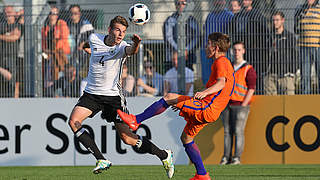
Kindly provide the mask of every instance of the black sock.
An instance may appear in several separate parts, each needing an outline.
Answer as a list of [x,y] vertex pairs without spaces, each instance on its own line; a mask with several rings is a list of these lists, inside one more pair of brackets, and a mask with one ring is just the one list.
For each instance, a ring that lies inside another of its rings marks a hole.
[[90,135],[85,129],[81,127],[81,128],[76,131],[75,134],[75,135],[82,144],[83,145],[84,145],[87,150],[90,151],[97,160],[103,159],[105,160],[104,156],[102,154],[98,148],[96,144],[93,139],[92,139]]
[[136,145],[136,147],[143,152],[149,153],[150,154],[155,155],[161,160],[163,160],[167,158],[168,156],[167,152],[164,150],[159,149],[158,147],[149,140],[143,136],[142,141],[140,137]]

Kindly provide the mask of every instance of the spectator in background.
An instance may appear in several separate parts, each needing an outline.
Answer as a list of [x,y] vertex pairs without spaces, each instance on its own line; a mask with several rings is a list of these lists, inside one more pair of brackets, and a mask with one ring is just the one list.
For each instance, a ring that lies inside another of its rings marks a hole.
[[[209,13],[206,19],[204,26],[205,31],[204,38],[202,46],[200,53],[201,53],[202,80],[205,84],[209,79],[210,73],[211,73],[211,69],[210,68],[213,62],[209,59],[206,57],[205,46],[207,41],[208,35],[214,32],[221,32],[225,34],[229,34],[229,23],[231,22],[233,15],[233,13],[227,9],[226,4],[226,0],[213,0],[213,5],[212,3],[213,11]],[[226,55],[228,56],[228,51]]]
[[[222,165],[229,164],[240,164],[240,158],[242,153],[244,149],[244,132],[250,108],[249,105],[251,101],[253,95],[255,91],[256,83],[256,73],[254,69],[248,62],[244,60],[245,48],[244,43],[239,41],[233,44],[233,54],[234,56],[233,65],[235,72],[234,74],[235,78],[235,85],[233,94],[231,96],[229,103],[223,112],[221,117],[224,127],[224,154],[222,159],[220,163]],[[232,155],[233,137],[235,137],[235,150],[234,155]]]
[[137,81],[138,94],[141,96],[158,96],[162,95],[163,91],[163,76],[155,71],[154,66],[153,68],[152,62],[148,61],[147,60],[144,64],[144,75],[140,78]]
[[21,36],[21,31],[18,24],[16,20],[16,13],[13,7],[13,6],[8,5],[10,6],[5,6],[4,9],[5,20],[0,26],[0,49],[1,53],[0,58],[0,67],[1,67],[7,70],[12,74],[11,81],[8,81],[0,82],[0,97],[12,97],[14,96],[15,88],[15,84],[12,82],[15,82],[16,72],[16,64],[18,55],[19,41],[19,40]]
[[233,14],[234,15],[240,12],[241,10],[241,5],[239,1],[240,0],[231,0],[230,3],[230,10]]
[[71,16],[70,14],[70,19],[68,22],[68,26],[70,31],[71,49],[70,63],[71,63],[76,66],[78,75],[79,76],[78,78],[82,79],[84,75],[88,70],[89,55],[83,51],[83,47],[85,43],[86,42],[87,42],[90,34],[94,32],[94,28],[90,22],[82,15],[80,6],[76,4],[70,6],[69,9]]
[[78,78],[76,78],[76,68],[70,64],[66,64],[64,70],[64,76],[60,77],[58,80],[54,81],[54,82],[52,86],[50,86],[51,89],[47,91],[50,93],[49,97],[79,97],[79,95],[80,83]]
[[272,16],[273,24],[273,30],[270,43],[270,47],[271,53],[270,53],[268,74],[264,80],[264,89],[266,95],[275,95],[279,94],[294,95],[295,91],[295,74],[298,67],[297,59],[296,44],[296,40],[294,34],[288,31],[284,27],[285,17],[284,13],[280,11],[276,11]]
[[[179,93],[178,84],[178,70],[177,72],[178,66],[178,55],[177,51],[174,51],[172,55],[172,62],[174,67],[168,70],[165,75],[164,78],[164,95],[166,95],[168,93]],[[194,74],[192,70],[187,67],[185,67],[185,94],[183,95],[192,96],[193,96],[193,91],[194,87],[193,82],[194,84]]]
[[15,87],[15,90],[14,97],[19,97],[23,96],[24,90],[24,74],[25,70],[24,65],[24,42],[25,36],[24,31],[25,33],[24,16],[24,9],[22,8],[16,12],[16,21],[18,25],[19,30],[21,31],[21,35],[19,40],[19,44],[18,55],[16,66],[17,72]]
[[268,45],[269,31],[267,25],[267,21],[262,14],[260,10],[255,8],[253,0],[243,0],[242,3],[243,8],[239,13],[235,14],[234,18],[232,19],[231,28],[232,37],[233,41],[243,41],[247,45],[246,50],[245,59],[251,64],[252,64],[258,75],[257,80],[257,94],[263,94],[263,79],[266,73],[267,69],[268,49]]
[[[88,77],[86,77],[82,79],[80,83],[80,96],[82,96],[85,88],[87,84],[88,79],[86,78]],[[83,51],[89,55],[90,57],[91,53],[91,49],[89,43],[90,42],[85,42],[83,46]]]
[[68,39],[70,33],[67,24],[64,20],[58,18],[59,16],[59,10],[57,7],[53,6],[50,11],[49,15],[48,20],[44,26],[41,31],[42,39],[42,48],[44,61],[43,62],[43,68],[44,72],[43,76],[44,82],[44,96],[51,93],[46,91],[46,89],[53,85],[54,81],[59,79],[63,74],[65,65],[69,63],[67,57],[70,53],[70,47]]
[[[163,27],[163,35],[165,43],[166,49],[166,54],[165,71],[166,71],[173,66],[172,65],[170,61],[172,58],[171,56],[173,51],[177,51],[178,36],[178,19],[181,15],[184,9],[187,4],[187,0],[175,0],[176,12],[174,13],[165,20]],[[199,41],[200,32],[199,25],[197,21],[194,17],[190,15],[185,23],[186,46],[185,49],[186,63],[186,67],[193,69],[193,64],[197,63],[196,56],[196,51]]]
[[0,86],[4,81],[8,81],[11,80],[12,76],[12,75],[8,70],[1,67],[0,68]]
[[[295,14],[295,33],[297,33],[299,37],[297,43],[299,47],[301,64],[301,71],[302,75],[301,77],[302,93],[307,94],[312,94],[311,75],[311,68],[313,63],[315,63],[316,68],[316,73],[318,76],[318,85],[320,82],[320,54],[319,50],[320,46],[320,18],[319,13],[320,15],[320,9],[319,0],[306,0],[304,4],[298,7]],[[319,87],[316,93],[319,93]]]
[[226,0],[213,0],[213,11],[209,13],[206,19],[204,27],[205,29],[205,35],[206,39],[204,40],[207,40],[209,34],[210,34],[214,32],[221,32],[225,34],[228,34],[229,32],[229,27],[228,25],[232,19],[233,15],[231,11],[228,10],[226,4]]
[[135,78],[131,75],[128,73],[128,68],[126,64],[123,64],[123,68],[121,76],[122,82],[123,93],[126,97],[130,96],[134,96],[136,94],[134,93],[135,87]]

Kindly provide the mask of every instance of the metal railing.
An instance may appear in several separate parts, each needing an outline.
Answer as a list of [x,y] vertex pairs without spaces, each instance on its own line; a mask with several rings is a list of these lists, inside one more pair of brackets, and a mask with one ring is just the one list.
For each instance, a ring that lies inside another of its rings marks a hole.
[[[235,14],[230,11],[229,0],[224,5],[214,2],[225,2],[222,0],[208,1],[199,1],[187,1],[186,7],[179,19],[175,19],[177,24],[167,24],[174,26],[173,33],[176,37],[164,36],[163,32],[167,32],[165,22],[167,18],[176,12],[175,1],[151,1],[145,2],[151,12],[151,20],[143,26],[137,26],[130,23],[125,40],[131,43],[130,36],[135,33],[139,34],[143,40],[138,54],[128,58],[127,64],[128,72],[134,79],[132,88],[128,89],[126,96],[151,95],[164,95],[164,81],[172,77],[165,74],[172,66],[172,53],[177,51],[179,64],[177,78],[178,92],[187,94],[183,78],[187,79],[186,83],[192,83],[195,91],[202,89],[209,77],[212,60],[208,60],[205,56],[205,48],[208,34],[217,31],[227,33],[233,42],[240,40],[246,44],[246,51],[245,58],[255,69],[257,73],[257,85],[256,94],[276,95],[288,94],[288,89],[295,94],[319,94],[320,63],[319,36],[316,29],[311,38],[306,33],[305,19],[309,17],[308,10],[303,0],[297,1],[255,1],[252,13]],[[103,1],[98,4],[79,4],[81,9],[80,14],[69,10],[70,4],[63,4],[65,8],[60,8],[58,14],[52,13],[52,4],[15,6],[11,15],[4,13],[5,6],[2,7],[3,11],[0,15],[0,32],[2,38],[5,34],[8,39],[0,38],[1,51],[0,64],[0,97],[78,97],[81,93],[81,86],[85,81],[89,64],[89,55],[80,49],[82,42],[87,40],[88,35],[93,32],[106,33],[110,19],[117,15],[128,17],[128,10],[132,2]],[[292,40],[284,40],[282,36],[276,33],[273,13],[280,10],[285,16],[284,27]],[[52,15],[58,15],[59,32],[50,28],[50,19]],[[152,81],[151,76],[145,76],[147,65],[151,63],[153,74],[157,73],[162,77]],[[147,85],[156,87],[157,93],[149,93],[141,87],[141,77]],[[300,43],[308,37],[314,42],[312,46]],[[75,25],[73,18],[79,14],[81,25]],[[193,77],[188,74],[184,74],[184,66],[191,69]],[[233,54],[231,48],[227,55],[229,59],[233,60]],[[29,10],[34,6],[41,10],[37,13]],[[7,16],[13,16],[13,22],[9,22]],[[79,34],[80,29],[85,26],[86,31]],[[171,45],[169,41],[176,41],[176,46]],[[314,6],[312,10],[317,11],[319,6]],[[301,27],[296,31],[294,27]],[[183,22],[187,19],[187,25]],[[193,19],[188,18],[192,15]]]

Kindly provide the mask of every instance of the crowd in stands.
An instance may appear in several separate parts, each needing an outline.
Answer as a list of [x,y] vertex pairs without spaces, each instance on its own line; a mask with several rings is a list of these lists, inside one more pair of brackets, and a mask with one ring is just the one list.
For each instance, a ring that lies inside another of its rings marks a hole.
[[[205,57],[205,48],[208,34],[215,32],[223,32],[231,37],[232,42],[243,42],[245,49],[244,59],[255,68],[257,78],[255,94],[275,95],[282,94],[290,95],[297,94],[319,94],[320,76],[320,15],[320,6],[318,0],[307,0],[296,8],[295,17],[286,17],[284,12],[274,9],[269,16],[265,14],[256,6],[258,0],[212,0],[212,10],[206,18],[201,31],[201,25],[191,13],[186,20],[184,28],[186,37],[184,56],[185,60],[185,94],[192,96],[194,87],[196,63],[201,61],[201,80],[205,84],[208,79],[212,61]],[[79,5],[71,5],[67,11],[67,16],[61,17],[59,8],[51,6],[50,12],[41,29],[42,79],[42,97],[79,97],[85,83],[90,54],[86,53],[83,49],[91,33],[95,31],[94,26],[83,14]],[[126,96],[160,96],[170,92],[178,92],[178,41],[179,37],[178,28],[178,19],[184,12],[184,8],[188,5],[186,0],[174,0],[176,11],[163,22],[164,51],[165,55],[162,63],[164,71],[160,73],[157,70],[153,55],[146,58],[143,64],[143,73],[141,77],[136,77],[130,73],[131,66],[124,66],[122,77],[124,92]],[[18,10],[9,5],[3,8],[3,14],[0,18],[0,97],[23,97],[24,72],[28,70],[24,68],[24,13],[22,8]],[[294,31],[285,29],[285,20],[294,18]],[[312,66],[315,66],[316,82],[312,76]],[[227,53],[228,58],[233,59],[232,51]],[[199,51],[201,56],[196,56]]]

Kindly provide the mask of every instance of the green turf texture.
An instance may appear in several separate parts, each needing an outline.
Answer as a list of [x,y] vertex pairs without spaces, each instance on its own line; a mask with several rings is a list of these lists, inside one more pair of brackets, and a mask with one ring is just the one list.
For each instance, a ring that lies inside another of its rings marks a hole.
[[[45,167],[0,167],[0,180],[92,180],[108,179],[113,180],[163,180],[168,179],[162,166],[118,166],[114,165],[108,170],[96,175],[91,172],[93,167],[83,166]],[[215,180],[320,180],[320,165],[229,165],[225,166],[215,165],[206,165],[206,168],[210,174],[211,178]],[[173,180],[187,180],[193,176],[195,172],[193,165],[177,165]]]

